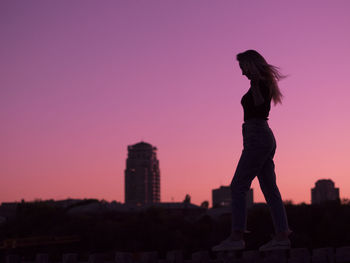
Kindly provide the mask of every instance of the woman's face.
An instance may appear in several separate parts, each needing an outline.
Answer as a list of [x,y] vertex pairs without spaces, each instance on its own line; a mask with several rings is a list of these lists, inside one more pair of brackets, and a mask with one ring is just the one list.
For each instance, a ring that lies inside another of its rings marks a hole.
[[239,67],[240,67],[242,71],[242,75],[244,75],[249,79],[250,79],[250,75],[251,75],[245,63],[241,62],[239,62]]

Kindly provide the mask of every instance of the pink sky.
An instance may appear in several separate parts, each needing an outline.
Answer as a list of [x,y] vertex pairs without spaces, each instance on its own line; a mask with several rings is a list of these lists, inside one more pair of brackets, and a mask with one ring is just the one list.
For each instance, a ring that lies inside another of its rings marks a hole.
[[[270,114],[270,125],[277,139],[276,166],[277,180],[283,199],[292,199],[295,203],[310,202],[310,190],[317,179],[330,178],[340,188],[340,198],[350,198],[350,114],[349,100],[350,96],[350,33],[350,1],[184,1],[28,1],[4,0],[0,3],[0,122],[0,202],[41,199],[93,198],[124,202],[124,172],[127,154],[127,146],[143,140],[157,147],[161,174],[161,201],[182,201],[187,193],[191,195],[193,203],[198,204],[205,200],[211,201],[211,190],[230,183],[242,149],[241,127],[243,116],[240,99],[249,87],[249,82],[242,75],[235,59],[236,54],[247,49],[256,49],[272,64],[280,67],[289,77],[279,83],[285,98],[282,106],[272,107]],[[253,183],[255,201],[262,202],[263,196],[255,179]]]

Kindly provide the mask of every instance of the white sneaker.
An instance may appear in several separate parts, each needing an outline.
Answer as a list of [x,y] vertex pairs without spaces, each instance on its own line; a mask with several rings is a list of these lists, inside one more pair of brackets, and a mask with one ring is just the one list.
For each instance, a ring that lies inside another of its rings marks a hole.
[[224,251],[237,250],[241,250],[245,248],[245,244],[244,240],[233,241],[228,239],[226,239],[219,244],[213,247],[212,246],[212,251]]
[[272,240],[263,245],[259,247],[259,251],[264,251],[279,250],[290,249],[291,247],[291,243],[289,239],[285,240],[277,241],[279,240],[272,239]]

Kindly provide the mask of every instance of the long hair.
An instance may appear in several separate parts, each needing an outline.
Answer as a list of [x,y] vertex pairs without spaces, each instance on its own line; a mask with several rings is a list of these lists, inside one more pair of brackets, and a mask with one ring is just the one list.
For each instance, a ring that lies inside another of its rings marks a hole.
[[264,81],[268,85],[272,99],[275,105],[278,103],[282,103],[282,98],[283,96],[278,86],[277,82],[281,79],[286,77],[279,72],[279,68],[275,66],[268,64],[262,55],[260,55],[257,51],[253,50],[247,50],[247,51],[237,54],[236,58],[238,62],[245,66],[253,78],[258,79]]

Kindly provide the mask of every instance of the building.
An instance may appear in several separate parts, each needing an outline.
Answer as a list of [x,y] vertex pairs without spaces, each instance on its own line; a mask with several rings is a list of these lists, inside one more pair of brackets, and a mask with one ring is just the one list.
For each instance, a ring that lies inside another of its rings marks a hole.
[[334,182],[332,180],[328,179],[321,179],[323,180],[319,180],[315,183],[315,187],[311,189],[311,203],[314,204],[319,204],[326,201],[330,201],[339,200],[339,188],[335,188],[334,186]]
[[[217,207],[228,206],[231,204],[231,191],[230,186],[220,186],[220,188],[212,190],[212,201],[213,207]],[[249,208],[250,207],[253,205],[253,189],[251,188],[248,192],[246,198],[247,207]]]
[[128,204],[142,205],[160,202],[160,177],[159,162],[156,155],[157,148],[148,143],[141,141],[141,142],[128,146],[128,156],[126,161],[125,178],[125,203]]

